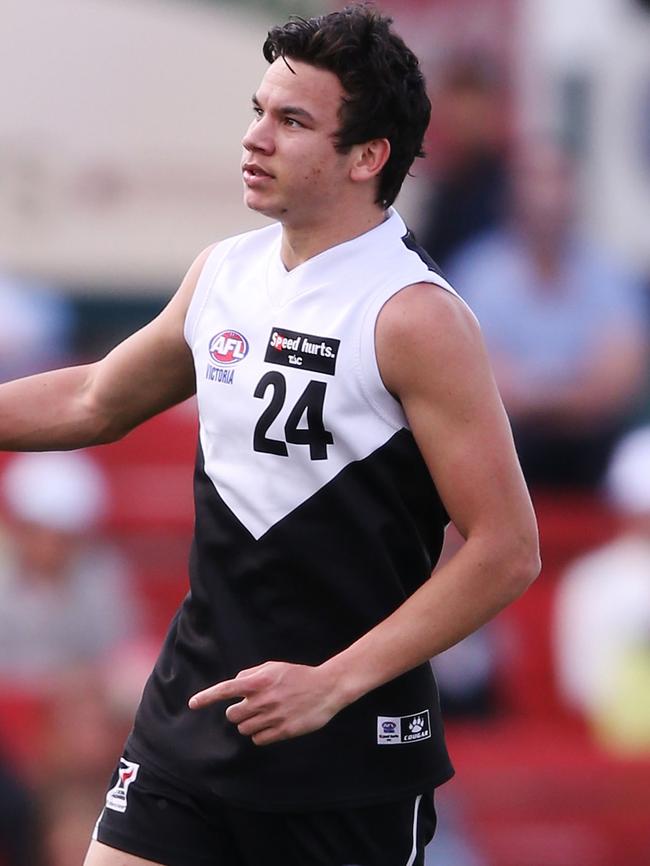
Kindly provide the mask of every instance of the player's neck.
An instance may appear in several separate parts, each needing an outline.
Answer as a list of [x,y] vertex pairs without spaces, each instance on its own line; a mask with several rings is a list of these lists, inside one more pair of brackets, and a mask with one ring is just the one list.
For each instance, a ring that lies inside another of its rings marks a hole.
[[346,219],[346,214],[335,214],[336,219],[324,225],[294,225],[283,223],[281,258],[286,269],[291,270],[306,261],[333,247],[362,235],[381,224],[387,218],[387,211],[375,206],[361,214],[357,213]]

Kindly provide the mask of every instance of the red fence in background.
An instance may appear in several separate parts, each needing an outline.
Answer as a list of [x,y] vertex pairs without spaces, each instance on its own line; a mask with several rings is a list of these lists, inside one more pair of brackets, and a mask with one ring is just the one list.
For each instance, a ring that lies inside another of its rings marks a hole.
[[468,833],[489,866],[648,866],[650,862],[650,755],[634,758],[612,755],[595,743],[585,724],[563,706],[556,687],[551,641],[554,594],[563,569],[577,556],[600,545],[616,533],[616,519],[603,503],[590,496],[539,492],[534,498],[539,521],[543,566],[542,574],[528,592],[498,616],[507,636],[508,655],[500,670],[499,687],[504,713],[491,721],[448,725],[448,741],[458,774],[451,784],[463,806]]
[[556,586],[564,567],[578,556],[602,544],[616,533],[616,518],[602,501],[591,495],[545,491],[533,494],[539,526],[542,561],[542,572],[539,578],[522,597],[500,614],[500,620],[507,635],[508,655],[501,669],[499,683],[502,701],[510,713],[543,719],[554,718],[565,713],[555,687],[550,628]]
[[91,453],[105,468],[110,479],[113,503],[108,522],[110,529],[120,535],[138,532],[175,533],[190,533],[193,519],[192,492],[192,472],[198,433],[195,404],[194,400],[190,400],[140,425],[119,442],[90,449]]

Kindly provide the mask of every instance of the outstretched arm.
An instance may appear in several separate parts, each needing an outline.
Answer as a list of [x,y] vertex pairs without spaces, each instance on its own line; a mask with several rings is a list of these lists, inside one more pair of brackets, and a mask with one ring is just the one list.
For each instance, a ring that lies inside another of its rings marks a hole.
[[190,396],[194,392],[195,384],[192,357],[183,335],[185,315],[199,275],[210,249],[207,249],[194,261],[177,292],[159,316],[119,345],[100,361],[39,374],[0,385],[0,449],[20,451],[67,450],[116,440],[146,419]]
[[[507,419],[497,392],[476,321],[460,299],[424,283],[406,288],[386,304],[377,322],[376,341],[378,362],[386,387],[401,401],[412,431],[450,517],[466,540],[460,550],[408,599],[398,609],[345,650],[317,667],[270,661],[193,696],[189,706],[197,708],[221,699],[244,698],[227,709],[227,718],[259,746],[308,732],[324,725],[338,711],[371,690],[430,659],[474,631],[524,591],[539,571],[536,521],[517,459]],[[410,349],[407,357],[398,349],[408,341]]]

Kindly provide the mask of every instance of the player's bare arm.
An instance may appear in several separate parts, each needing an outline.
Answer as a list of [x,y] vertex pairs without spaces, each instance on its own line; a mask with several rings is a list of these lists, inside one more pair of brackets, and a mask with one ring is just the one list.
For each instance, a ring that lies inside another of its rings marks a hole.
[[188,271],[178,291],[158,317],[119,345],[100,361],[39,374],[5,384],[0,387],[0,448],[7,450],[62,450],[78,448],[117,440],[146,419],[187,398],[194,392],[195,382],[192,358],[183,336],[185,315],[200,272],[209,253],[209,249],[199,255]]
[[[394,613],[328,665],[340,675],[352,699],[447,649],[490,619],[526,589],[540,571],[536,520],[517,459],[508,422],[498,394],[476,320],[464,304],[456,297],[425,284],[409,287],[394,297],[379,317],[377,328],[377,355],[382,375],[388,389],[400,399],[414,436],[451,519],[466,541],[458,552]],[[408,338],[412,350],[407,362],[397,348]]]
[[[377,358],[386,387],[401,401],[414,436],[452,521],[466,539],[462,549],[390,616],[347,649],[317,668],[272,661],[241,673],[236,678],[208,689],[193,698],[190,706],[197,708],[221,699],[244,698],[227,709],[227,717],[259,745],[308,732],[326,724],[335,713],[364,694],[447,649],[486,622],[527,588],[539,571],[536,521],[514,449],[509,425],[493,379],[477,323],[461,300],[427,283],[406,288],[389,301],[378,319],[376,336]],[[398,348],[406,343],[411,347],[407,358]]]

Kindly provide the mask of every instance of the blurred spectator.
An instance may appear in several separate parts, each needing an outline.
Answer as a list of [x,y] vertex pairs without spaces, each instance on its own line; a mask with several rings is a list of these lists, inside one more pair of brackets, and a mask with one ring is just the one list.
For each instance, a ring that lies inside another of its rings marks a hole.
[[0,270],[0,381],[6,381],[63,365],[69,360],[71,353],[71,343],[74,320],[71,306],[62,296],[29,281],[12,276]]
[[497,663],[497,650],[498,628],[490,623],[438,655],[432,662],[439,690],[441,706],[445,719],[456,718],[479,718],[491,715],[496,709],[495,678]]
[[137,606],[130,592],[128,571],[124,559],[112,548],[95,540],[92,535],[107,505],[107,485],[101,470],[87,454],[71,453],[16,454],[7,465],[0,481],[8,522],[8,531],[0,558],[0,678],[5,684],[24,689],[46,689],[49,681],[76,663],[99,661],[109,650],[132,634],[137,620]]
[[563,575],[556,597],[554,644],[559,686],[567,703],[587,717],[597,733],[611,745],[618,748],[650,750],[650,429],[650,425],[627,435],[616,448],[607,476],[609,497],[621,516],[621,532],[613,541],[575,561]]
[[[96,535],[109,503],[107,481],[96,462],[85,452],[53,452],[12,455],[0,478],[0,491],[6,519],[5,533],[0,551],[0,684],[3,702],[17,702],[20,723],[20,706],[26,694],[37,700],[39,720],[20,769],[28,774],[37,799],[29,799],[17,783],[7,789],[15,808],[16,839],[31,838],[32,847],[22,859],[7,860],[7,866],[38,866],[43,855],[45,866],[61,866],[82,861],[117,751],[127,734],[134,696],[143,684],[141,657],[147,645],[133,640],[139,620],[138,605],[130,588],[130,573],[123,556]],[[128,646],[138,649],[136,672],[125,668]],[[110,668],[116,659],[121,667],[121,691],[116,688],[117,673]],[[3,853],[3,824],[0,820],[0,859]],[[29,823],[29,830],[20,837],[19,831]],[[34,814],[40,818],[35,833]],[[0,773],[0,804],[3,779]]]
[[132,717],[114,703],[106,687],[102,671],[91,665],[82,664],[70,668],[57,679],[56,689],[51,692],[46,708],[46,727],[39,770],[41,779],[49,787],[82,786],[97,787],[103,791],[116,761],[116,751],[128,734]]
[[58,680],[47,707],[47,731],[39,765],[38,800],[42,834],[42,845],[46,866],[69,866],[83,862],[89,839],[104,802],[105,791],[119,751],[130,726],[131,710],[127,716],[112,701],[103,679],[93,667],[81,666],[70,670]]
[[503,215],[508,173],[506,153],[506,97],[503,76],[496,61],[488,56],[475,53],[462,53],[450,60],[442,72],[439,85],[432,95],[431,141],[427,143],[434,164],[435,180],[425,207],[422,230],[418,234],[419,240],[432,257],[443,267],[460,246],[484,231],[497,225]]
[[449,277],[474,310],[482,326],[499,385],[512,422],[522,465],[530,483],[592,486],[600,479],[614,441],[624,428],[643,383],[646,360],[646,309],[642,286],[600,248],[587,242],[576,230],[574,214],[576,192],[574,168],[566,156],[548,142],[538,142],[521,153],[515,165],[510,220],[506,225],[463,248],[448,267]]
[[0,863],[4,866],[40,866],[37,833],[37,823],[34,805],[27,790],[6,764],[0,758]]
[[107,776],[102,787],[65,784],[51,787],[43,796],[42,815],[42,846],[45,866],[79,866],[83,863],[94,826],[101,811],[102,803],[101,795],[108,781]]
[[424,866],[488,866],[487,860],[480,851],[473,837],[473,827],[464,807],[463,799],[452,782],[440,787],[435,793],[435,805],[437,817],[436,832],[433,839],[426,848]]

